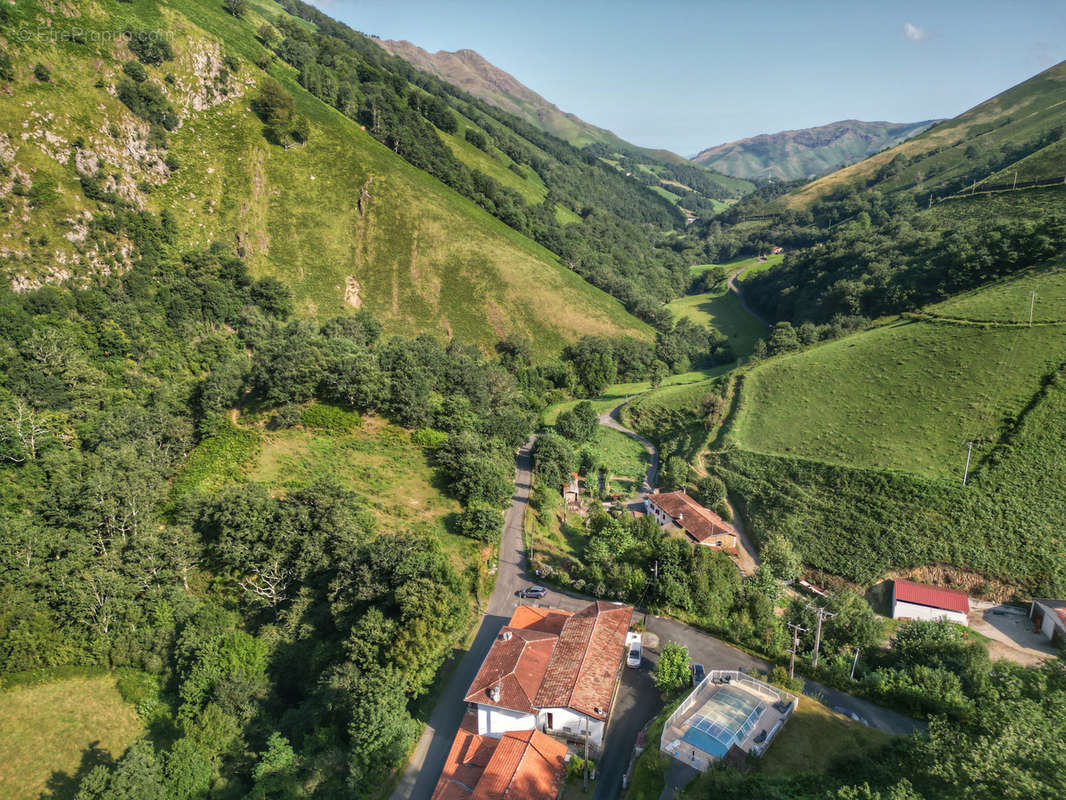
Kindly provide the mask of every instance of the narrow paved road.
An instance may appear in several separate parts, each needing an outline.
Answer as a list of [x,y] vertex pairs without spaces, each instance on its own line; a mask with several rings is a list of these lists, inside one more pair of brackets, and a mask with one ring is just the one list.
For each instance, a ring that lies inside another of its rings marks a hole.
[[620,420],[620,414],[622,407],[630,400],[628,400],[599,416],[599,424],[620,432],[639,442],[644,446],[650,457],[649,465],[644,483],[641,488],[641,495],[649,494],[656,484],[659,466],[659,454],[655,445],[651,442],[623,425]]
[[743,294],[735,281],[739,273],[735,272],[729,276],[727,284],[729,288],[737,297],[743,309],[750,315],[768,328],[771,328],[770,323],[762,317],[750,307],[744,298]]

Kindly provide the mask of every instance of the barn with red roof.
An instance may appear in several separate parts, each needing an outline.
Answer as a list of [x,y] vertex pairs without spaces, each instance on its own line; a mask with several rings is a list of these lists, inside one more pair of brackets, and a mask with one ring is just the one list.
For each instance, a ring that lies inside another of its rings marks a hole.
[[907,619],[932,620],[945,619],[964,626],[968,624],[969,598],[964,592],[934,586],[901,579],[896,579],[893,584],[892,618]]

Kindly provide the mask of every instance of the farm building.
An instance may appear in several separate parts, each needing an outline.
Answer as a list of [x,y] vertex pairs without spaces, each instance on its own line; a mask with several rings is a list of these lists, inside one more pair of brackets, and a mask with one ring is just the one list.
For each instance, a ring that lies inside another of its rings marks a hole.
[[748,753],[759,755],[763,754],[799,704],[795,696],[738,671],[716,670],[710,672],[681,704],[665,723],[660,744],[661,751],[702,772],[718,760],[736,766],[742,766]]
[[590,746],[600,749],[611,712],[615,688],[626,653],[626,639],[633,608],[600,600],[573,614],[559,610],[520,606],[495,640],[464,698],[476,715],[478,735],[497,738],[509,732],[533,729],[562,738],[583,742],[587,734]]
[[1037,598],[1032,601],[1030,615],[1036,628],[1045,636],[1054,643],[1066,645],[1066,600],[1042,599]]
[[942,588],[900,579],[896,579],[893,584],[892,611],[893,618],[906,619],[933,620],[944,619],[962,625],[967,625],[967,615],[969,611],[969,598],[964,592]]
[[735,553],[737,548],[737,535],[734,529],[718,515],[701,505],[683,491],[683,490],[665,493],[654,492],[646,497],[644,503],[646,512],[652,514],[663,528],[681,530],[693,541],[702,545]]

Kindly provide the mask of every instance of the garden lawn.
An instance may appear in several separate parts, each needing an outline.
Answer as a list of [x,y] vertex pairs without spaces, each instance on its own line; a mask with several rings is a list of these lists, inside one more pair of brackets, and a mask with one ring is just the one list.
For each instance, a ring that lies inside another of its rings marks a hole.
[[[632,438],[616,430],[600,426],[594,439],[589,446],[595,454],[600,464],[609,475],[609,490],[613,492],[631,493],[638,490],[646,474],[650,458],[643,445]],[[589,480],[595,481],[597,477],[593,476]]]
[[811,698],[800,696],[798,707],[758,763],[762,772],[772,775],[786,775],[806,771],[822,771],[829,767],[832,761],[843,756],[857,755],[877,748],[892,740],[893,736],[849,719]]
[[82,677],[15,688],[0,695],[0,796],[6,800],[32,800],[39,797],[72,798],[76,790],[75,775],[97,763],[119,757],[140,732],[141,724],[135,709],[123,700],[116,687],[115,676]]

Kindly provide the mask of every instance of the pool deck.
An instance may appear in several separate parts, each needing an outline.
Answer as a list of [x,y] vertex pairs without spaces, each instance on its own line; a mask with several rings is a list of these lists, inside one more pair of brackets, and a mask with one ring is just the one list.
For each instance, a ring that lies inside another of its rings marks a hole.
[[[788,693],[741,674],[731,672],[725,673],[712,672],[686,699],[664,729],[661,744],[662,750],[682,762],[702,771],[719,759],[684,740],[684,735],[691,729],[693,718],[702,712],[707,702],[727,686],[751,695],[763,705],[763,711],[751,729],[736,745],[746,753],[753,752],[757,755],[764,751],[791,714],[796,704],[796,698]],[[788,704],[784,710],[774,706],[780,703]],[[762,743],[754,741],[765,732]]]

